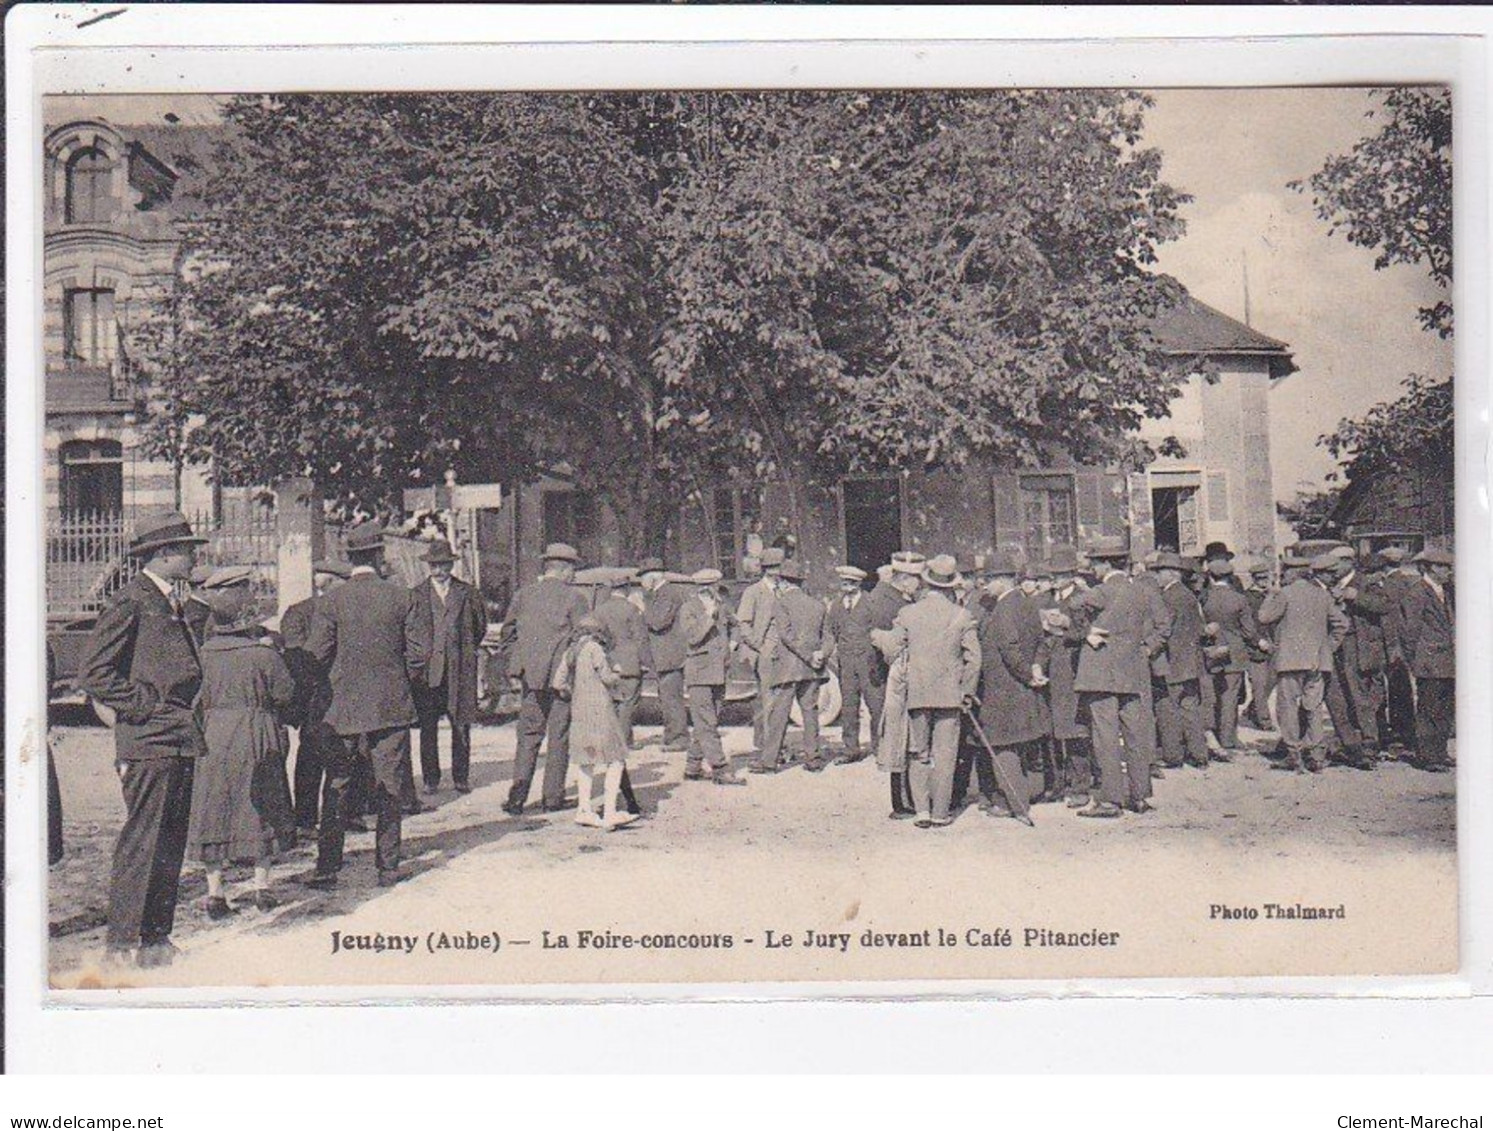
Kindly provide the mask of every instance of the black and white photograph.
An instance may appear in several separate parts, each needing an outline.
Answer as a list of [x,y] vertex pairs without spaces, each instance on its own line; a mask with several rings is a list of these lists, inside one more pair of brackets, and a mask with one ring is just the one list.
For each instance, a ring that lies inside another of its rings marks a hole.
[[44,522],[47,690],[47,972],[53,992],[325,987],[815,983],[955,984],[1047,979],[1451,974],[1459,968],[1452,257],[1453,95],[1446,85],[1241,87],[50,94],[43,98]]

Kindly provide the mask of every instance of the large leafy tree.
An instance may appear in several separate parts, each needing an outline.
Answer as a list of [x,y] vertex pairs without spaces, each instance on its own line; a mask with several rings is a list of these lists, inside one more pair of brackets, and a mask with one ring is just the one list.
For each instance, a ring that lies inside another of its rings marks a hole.
[[990,459],[1034,459],[1068,447],[1093,460],[1119,456],[1142,414],[1163,414],[1176,382],[1145,326],[1179,289],[1150,270],[1156,245],[1181,233],[1180,195],[1159,180],[1159,155],[1139,146],[1145,99],[1125,92],[496,94],[235,98],[216,158],[188,194],[184,280],[172,309],[138,337],[156,378],[158,442],[187,459],[213,458],[228,476],[254,480],[309,472],[350,504],[382,505],[407,483],[452,469],[463,479],[522,478],[563,460],[584,483],[611,492],[636,546],[686,487],[721,474],[744,478]]

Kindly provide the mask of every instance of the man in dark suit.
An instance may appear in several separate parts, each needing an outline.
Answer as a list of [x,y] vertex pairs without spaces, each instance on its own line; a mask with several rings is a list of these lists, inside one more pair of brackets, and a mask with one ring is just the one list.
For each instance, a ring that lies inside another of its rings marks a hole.
[[141,573],[124,587],[98,620],[79,668],[78,687],[114,718],[116,762],[127,814],[113,853],[106,939],[107,960],[125,962],[133,951],[140,967],[169,966],[178,950],[170,941],[190,817],[194,761],[207,751],[194,706],[202,676],[196,642],[183,616],[183,592],[195,561],[196,547],[204,543],[181,513],[169,512],[139,518],[129,553],[142,561]]
[[[1306,576],[1297,575],[1287,586],[1269,593],[1260,610],[1261,623],[1276,626],[1274,639],[1278,717],[1287,757],[1281,768],[1319,772],[1325,767],[1324,732],[1321,716],[1327,674],[1333,670],[1333,657],[1347,629],[1347,620],[1324,583],[1334,567],[1334,559],[1324,554],[1312,560]],[[1307,725],[1304,737],[1302,731],[1303,716]]]
[[319,832],[317,868],[307,885],[323,889],[334,887],[342,864],[346,823],[352,815],[352,784],[357,761],[370,763],[377,810],[375,859],[380,887],[400,882],[403,776],[410,757],[410,728],[417,722],[411,684],[424,676],[428,655],[413,594],[403,586],[380,576],[384,534],[381,524],[367,521],[353,528],[347,536],[347,554],[352,567],[348,581],[316,602],[305,650],[318,662],[328,666],[332,695],[324,721],[340,740],[327,753],[327,772],[331,780]]
[[1450,552],[1426,549],[1413,558],[1422,575],[1418,586],[1409,588],[1401,603],[1400,630],[1405,659],[1415,680],[1417,707],[1415,722],[1418,766],[1433,771],[1447,771],[1455,765],[1448,752],[1448,742],[1455,732],[1455,617],[1453,588],[1454,560]]
[[1415,720],[1416,707],[1414,685],[1401,638],[1402,602],[1421,582],[1419,570],[1409,561],[1411,554],[1402,547],[1392,546],[1379,551],[1378,558],[1383,566],[1382,585],[1388,608],[1382,619],[1386,649],[1386,725],[1383,736],[1391,749],[1397,753],[1416,749]]
[[629,571],[628,575],[614,583],[608,597],[597,605],[592,614],[606,629],[611,639],[610,659],[619,677],[614,690],[619,723],[629,747],[634,743],[633,721],[640,698],[642,672],[650,662],[647,628],[643,616],[641,594],[637,593],[636,571]]
[[542,807],[547,813],[564,810],[566,777],[569,763],[570,703],[555,692],[553,682],[558,662],[573,639],[575,626],[588,612],[584,596],[571,584],[580,557],[576,549],[564,543],[551,543],[543,553],[541,578],[517,590],[504,621],[502,636],[510,658],[509,675],[520,681],[522,693],[514,776],[504,811],[514,818],[522,814],[535,775],[541,746],[548,740],[542,791]]
[[430,575],[413,590],[429,657],[423,679],[414,685],[415,704],[419,721],[421,773],[426,793],[435,793],[440,785],[439,720],[443,714],[451,721],[451,766],[454,789],[460,794],[470,793],[471,728],[477,713],[477,650],[487,628],[486,606],[474,586],[453,576],[452,569],[458,557],[442,539],[432,544],[425,556]]
[[1121,815],[1123,805],[1138,813],[1150,810],[1151,768],[1155,753],[1156,733],[1154,713],[1150,698],[1151,659],[1162,647],[1161,626],[1156,624],[1149,595],[1123,570],[1124,555],[1090,555],[1101,562],[1101,583],[1082,597],[1082,604],[1094,614],[1080,657],[1074,685],[1088,709],[1099,778],[1099,795],[1079,816],[1110,819]]
[[[285,659],[295,682],[296,696],[287,720],[297,727],[298,735],[294,774],[294,808],[298,827],[309,832],[316,829],[322,812],[329,803],[330,778],[326,772],[327,752],[340,741],[324,720],[331,703],[331,685],[327,668],[316,660],[305,648],[317,602],[343,582],[350,573],[350,566],[322,559],[313,564],[313,596],[288,607],[281,617],[280,630],[285,646]],[[362,812],[362,798],[354,804],[355,811]]]
[[1030,825],[1030,800],[1045,789],[1044,779],[1028,773],[1024,766],[1029,748],[1044,741],[1051,735],[1051,715],[1043,692],[1049,681],[1039,662],[1045,642],[1038,599],[1017,586],[1021,570],[1013,555],[997,551],[985,564],[987,602],[977,608],[981,666],[978,714],[979,727],[994,751],[993,765],[985,765],[993,756],[980,745],[973,758],[987,801],[1003,781],[1013,793],[1003,798],[1013,817]]
[[875,609],[862,587],[867,574],[856,567],[840,566],[835,569],[841,583],[841,592],[830,604],[827,620],[827,629],[842,696],[841,728],[844,751],[838,762],[847,765],[861,760],[867,755],[860,742],[861,702],[865,702],[870,715],[872,743],[878,731],[884,692],[884,679],[879,685],[873,682],[873,669],[877,663],[877,652],[870,640],[871,623],[868,617]]
[[1250,701],[1246,714],[1247,723],[1257,729],[1268,731],[1276,729],[1269,708],[1269,697],[1273,688],[1270,643],[1267,632],[1258,624],[1258,615],[1271,584],[1272,570],[1268,563],[1260,562],[1251,566],[1248,587],[1243,591],[1251,614],[1260,630],[1260,638],[1249,644],[1246,672]]
[[764,722],[764,746],[760,762],[750,767],[752,773],[776,773],[779,768],[794,701],[799,704],[803,725],[803,760],[805,769],[816,772],[825,768],[819,747],[817,698],[826,659],[825,606],[803,591],[804,569],[796,559],[790,558],[782,565],[779,587],[771,610],[772,628],[767,637],[771,650],[763,655],[768,667],[771,692]]
[[1238,718],[1245,671],[1248,665],[1250,646],[1258,647],[1260,632],[1247,600],[1234,581],[1234,568],[1231,560],[1216,558],[1206,563],[1209,583],[1202,603],[1207,632],[1213,642],[1207,653],[1215,695],[1215,713],[1213,729],[1221,747],[1219,758],[1225,761],[1238,747]]
[[1163,633],[1165,641],[1165,672],[1155,708],[1163,765],[1177,768],[1188,762],[1197,766],[1207,766],[1209,757],[1201,708],[1200,686],[1204,673],[1203,644],[1205,625],[1202,609],[1193,593],[1182,581],[1186,565],[1177,554],[1166,552],[1159,555],[1154,567],[1167,617]]
[[1354,556],[1340,556],[1332,577],[1331,590],[1347,620],[1347,629],[1326,680],[1325,702],[1342,747],[1342,762],[1360,770],[1377,770],[1379,692],[1378,687],[1385,662],[1384,635],[1381,621],[1389,606],[1381,585],[1360,573]]
[[659,706],[664,719],[663,747],[664,752],[687,751],[689,735],[683,671],[686,649],[677,614],[686,596],[679,585],[668,582],[662,560],[651,557],[639,565],[639,577],[644,594],[644,616],[649,635],[649,649],[657,679]]

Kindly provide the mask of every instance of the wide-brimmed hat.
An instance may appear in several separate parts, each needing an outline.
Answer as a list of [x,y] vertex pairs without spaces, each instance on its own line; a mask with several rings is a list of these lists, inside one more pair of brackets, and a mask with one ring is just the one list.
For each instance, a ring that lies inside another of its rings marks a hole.
[[541,556],[543,561],[564,561],[572,563],[578,563],[580,559],[579,552],[571,545],[561,542],[547,544]]
[[255,568],[245,565],[231,565],[215,568],[202,583],[204,591],[213,592],[238,587],[247,587],[254,577]]
[[355,525],[346,535],[346,549],[350,552],[368,551],[383,548],[385,531],[383,525],[377,521],[369,520]]
[[789,558],[783,562],[780,572],[781,579],[797,582],[802,582],[805,578],[805,571],[802,563],[796,559]]
[[922,580],[930,586],[937,588],[951,588],[958,584],[960,577],[955,559],[949,555],[938,555],[925,563],[922,572]]
[[135,521],[135,533],[127,552],[134,556],[140,556],[171,545],[203,545],[209,540],[194,533],[187,518],[178,511],[165,511],[143,515]]
[[432,542],[423,556],[423,560],[428,564],[450,564],[458,561],[459,557],[445,540],[438,540]]
[[864,582],[867,576],[866,571],[854,566],[847,565],[835,566],[835,572],[839,580],[858,583]]
[[662,560],[657,557],[649,557],[641,560],[637,567],[637,573],[639,576],[650,573],[663,573],[665,568]]
[[1454,557],[1449,551],[1431,548],[1423,550],[1413,556],[1412,561],[1418,564],[1431,564],[1442,565],[1450,567],[1454,567]]
[[690,580],[693,584],[703,586],[711,586],[719,584],[723,579],[723,574],[720,570],[711,568],[704,568],[692,574]]
[[1211,561],[1217,559],[1232,560],[1235,556],[1225,542],[1219,541],[1208,542],[1205,548],[1204,555],[1205,561]]

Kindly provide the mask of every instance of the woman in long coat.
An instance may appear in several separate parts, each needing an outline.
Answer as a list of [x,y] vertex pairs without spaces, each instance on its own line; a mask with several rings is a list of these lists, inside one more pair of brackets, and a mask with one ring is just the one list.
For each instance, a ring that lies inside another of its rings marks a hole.
[[223,894],[222,869],[228,863],[254,864],[253,902],[262,911],[277,905],[268,891],[268,870],[276,851],[294,846],[296,822],[286,774],[287,736],[278,714],[293,702],[295,683],[277,649],[265,637],[245,586],[213,598],[214,632],[200,647],[203,677],[200,699],[207,752],[196,764],[187,854],[207,867],[209,918],[220,919],[234,912]]

